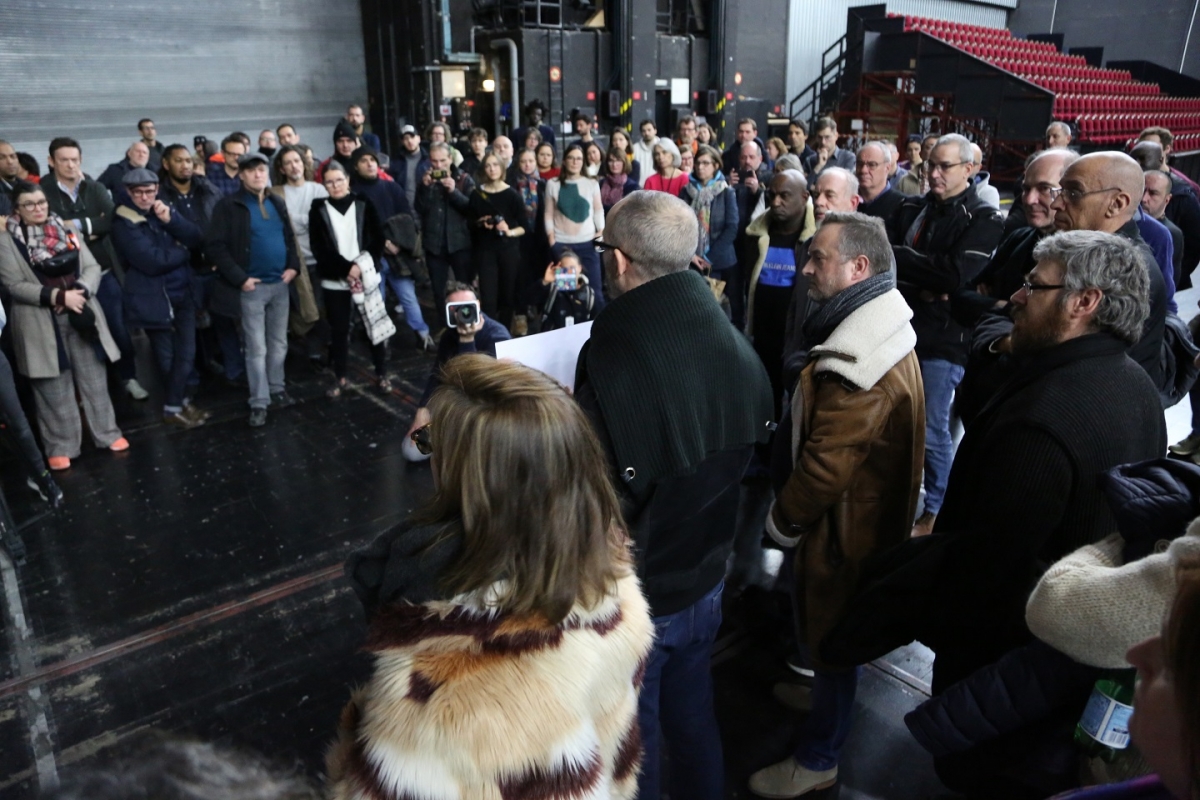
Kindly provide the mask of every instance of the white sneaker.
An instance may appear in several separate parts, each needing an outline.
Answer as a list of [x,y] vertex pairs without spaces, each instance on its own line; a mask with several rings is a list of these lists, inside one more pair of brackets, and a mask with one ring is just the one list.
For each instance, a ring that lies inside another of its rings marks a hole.
[[829,770],[821,771],[810,770],[798,764],[791,756],[783,761],[755,772],[749,780],[749,789],[755,794],[761,797],[780,799],[797,797],[807,793],[832,787],[836,783],[838,771],[836,766]]
[[140,401],[146,400],[149,396],[149,394],[136,379],[129,379],[124,386],[126,393],[135,400]]

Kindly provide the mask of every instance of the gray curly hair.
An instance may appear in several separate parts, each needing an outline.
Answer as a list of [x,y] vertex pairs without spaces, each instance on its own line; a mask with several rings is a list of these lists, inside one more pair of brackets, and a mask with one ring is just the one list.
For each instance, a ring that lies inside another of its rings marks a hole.
[[1135,344],[1141,336],[1144,324],[1149,315],[1150,267],[1143,249],[1127,239],[1113,234],[1094,231],[1064,231],[1048,237],[1035,246],[1033,256],[1038,261],[1051,261],[1062,266],[1064,291],[1059,300],[1060,307],[1065,306],[1069,295],[1091,288],[1099,289],[1104,295],[1092,321],[1094,328]]

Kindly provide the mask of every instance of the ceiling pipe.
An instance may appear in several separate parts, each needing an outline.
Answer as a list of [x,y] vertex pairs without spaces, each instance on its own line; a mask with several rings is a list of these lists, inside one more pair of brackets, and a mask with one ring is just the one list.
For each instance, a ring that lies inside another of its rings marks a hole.
[[[509,62],[509,75],[511,106],[510,120],[510,132],[516,130],[521,115],[519,77],[519,63],[518,50],[515,41],[509,38],[493,39],[490,44],[492,50],[507,49]],[[496,88],[497,110],[498,115],[500,106],[499,81],[497,80]],[[498,78],[495,73],[492,78]],[[493,59],[493,64],[497,63]]]

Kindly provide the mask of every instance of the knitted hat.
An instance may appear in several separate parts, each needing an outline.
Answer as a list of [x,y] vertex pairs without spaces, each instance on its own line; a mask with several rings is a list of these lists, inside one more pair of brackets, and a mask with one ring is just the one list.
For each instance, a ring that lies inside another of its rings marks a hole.
[[354,150],[350,157],[350,163],[355,166],[359,163],[360,159],[366,156],[373,157],[378,165],[379,159],[377,151],[369,146],[363,145]]
[[339,120],[334,130],[333,137],[334,144],[341,138],[347,138],[357,140],[358,136],[353,126],[344,120]]

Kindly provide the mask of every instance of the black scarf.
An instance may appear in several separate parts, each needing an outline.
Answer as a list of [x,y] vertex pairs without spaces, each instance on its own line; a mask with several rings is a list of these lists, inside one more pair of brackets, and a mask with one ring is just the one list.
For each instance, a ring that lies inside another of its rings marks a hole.
[[811,301],[802,327],[804,340],[802,350],[806,352],[825,342],[837,327],[853,312],[871,300],[881,296],[896,287],[895,271],[890,269],[886,272],[872,276],[843,290],[824,302],[819,304]]
[[692,471],[710,455],[742,445],[767,441],[774,410],[769,383],[763,366],[747,340],[727,321],[703,277],[691,270],[682,270],[650,281],[613,300],[597,318],[579,362],[577,386],[585,380],[592,384],[618,460],[616,466],[631,491],[639,495],[661,478]]

